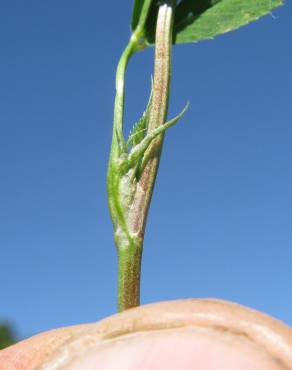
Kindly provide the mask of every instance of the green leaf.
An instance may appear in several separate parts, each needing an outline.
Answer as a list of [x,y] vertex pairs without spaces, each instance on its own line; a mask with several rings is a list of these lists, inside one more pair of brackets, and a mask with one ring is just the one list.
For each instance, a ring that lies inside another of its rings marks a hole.
[[142,116],[136,124],[135,124],[130,133],[127,143],[128,146],[134,146],[141,142],[145,136],[146,135],[147,125],[147,120],[146,111],[145,111]]
[[[182,0],[178,2],[175,10],[174,29],[174,43],[178,44],[183,43],[190,43],[213,38],[218,35],[235,30],[240,27],[245,25],[269,13],[275,8],[283,4],[283,0]],[[154,0],[148,19],[146,26],[146,39],[149,44],[153,44],[155,39],[155,27],[159,3],[159,0]]]
[[148,124],[150,108],[152,98],[153,90],[153,82],[152,80],[152,84],[150,96],[147,105],[146,109],[143,114],[142,116],[134,126],[130,132],[129,137],[127,141],[127,146],[134,146],[140,143],[146,135]]
[[0,324],[0,350],[5,348],[15,343],[13,332],[10,326],[6,324]]
[[148,132],[141,142],[137,145],[133,147],[129,155],[128,162],[128,167],[132,167],[136,164],[138,160],[142,158],[143,155],[148,148],[152,141],[159,135],[163,133],[169,128],[173,126],[180,120],[187,110],[189,105],[189,101],[187,103],[183,110],[176,116],[172,119],[166,122],[162,125]]

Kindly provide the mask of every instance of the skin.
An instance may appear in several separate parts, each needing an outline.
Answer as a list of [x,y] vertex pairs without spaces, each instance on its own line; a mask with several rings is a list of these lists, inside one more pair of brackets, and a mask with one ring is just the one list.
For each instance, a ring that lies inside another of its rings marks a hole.
[[292,370],[292,329],[280,322],[263,314],[232,303],[213,300],[182,300],[141,306],[110,317],[97,323],[59,329],[41,334],[19,343],[0,352],[0,370],[101,370],[178,370],[235,370]]

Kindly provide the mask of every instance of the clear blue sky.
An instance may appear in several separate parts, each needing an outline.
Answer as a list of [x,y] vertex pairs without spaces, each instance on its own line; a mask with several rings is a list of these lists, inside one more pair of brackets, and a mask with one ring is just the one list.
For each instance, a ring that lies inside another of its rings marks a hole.
[[[120,54],[129,36],[129,23],[132,1],[127,1],[115,9],[112,2],[65,0],[61,1],[12,0],[2,3],[0,19],[1,66],[0,71],[0,156],[1,160],[0,205],[1,289],[0,318],[11,321],[21,338],[52,328],[97,320],[116,311],[116,279],[117,263],[106,197],[106,169],[111,139],[115,68]],[[170,117],[179,112],[187,100],[192,104],[181,122],[167,133],[160,170],[151,209],[144,249],[142,292],[142,303],[189,297],[216,297],[235,301],[264,311],[292,325],[292,150],[292,65],[291,32],[292,4],[287,1],[286,6],[257,22],[211,41],[174,47]],[[149,50],[133,57],[127,74],[126,131],[131,127],[145,106],[150,86],[153,50]]]

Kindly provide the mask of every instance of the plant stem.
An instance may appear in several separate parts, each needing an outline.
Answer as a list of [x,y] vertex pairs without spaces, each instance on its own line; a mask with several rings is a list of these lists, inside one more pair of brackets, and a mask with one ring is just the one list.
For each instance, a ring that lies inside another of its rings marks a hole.
[[126,248],[118,248],[118,259],[119,263],[118,270],[118,310],[119,312],[129,308],[135,307],[140,304],[140,276],[141,266],[142,248],[142,244],[139,240],[138,242],[132,244]]
[[163,140],[163,133],[153,139],[158,133],[154,134],[156,128],[161,133],[165,128],[165,123],[167,114],[169,91],[172,32],[175,2],[174,0],[164,0],[158,11],[156,34],[153,89],[150,106],[146,136],[139,145],[133,146],[130,152],[123,135],[124,91],[124,81],[126,68],[129,60],[134,52],[141,49],[145,28],[145,24],[152,0],[144,0],[143,6],[138,24],[127,46],[122,55],[117,68],[113,136],[108,172],[108,194],[109,206],[115,232],[115,242],[117,247],[119,263],[118,274],[118,307],[120,311],[139,305],[140,295],[140,276],[142,252],[146,220],[158,166]]
[[[160,6],[158,14],[156,33],[154,69],[153,92],[148,129],[150,131],[164,124],[166,120],[168,105],[170,84],[171,68],[172,27],[173,22],[174,10],[173,2],[166,2],[164,5]],[[138,182],[138,188],[141,190],[136,192],[136,197],[133,204],[131,218],[132,228],[138,234],[140,238],[144,237],[145,227],[152,194],[158,168],[160,159],[164,135],[160,134],[152,143],[145,154],[149,159]]]
[[124,107],[125,85],[125,74],[128,63],[132,55],[136,52],[142,49],[144,47],[139,44],[143,38],[144,30],[145,23],[149,12],[152,0],[145,0],[141,13],[139,21],[136,28],[133,33],[124,51],[121,56],[117,67],[116,76],[116,94],[115,98],[114,111],[113,134],[111,150],[111,156],[118,156],[118,146],[124,146],[125,142],[123,134],[123,125]]
[[[152,194],[158,168],[163,141],[163,133],[152,143],[145,154],[149,159],[137,184],[136,190],[132,206],[129,213],[129,226],[133,234],[137,236],[137,251],[131,250],[127,259],[127,263],[124,264],[125,256],[120,263],[119,282],[119,309],[123,310],[139,304],[140,278],[140,270],[145,227]],[[170,85],[171,65],[172,30],[174,14],[174,1],[167,1],[159,7],[156,32],[154,70],[153,91],[148,128],[149,132],[165,123],[167,115]],[[129,298],[134,293],[136,296]]]
[[[129,234],[121,205],[121,201],[119,192],[121,179],[117,168],[121,155],[127,151],[124,138],[123,131],[124,101],[125,93],[125,74],[128,63],[132,55],[143,48],[140,41],[143,40],[145,23],[151,6],[152,0],[145,0],[143,5],[138,23],[118,63],[116,75],[116,92],[114,109],[113,133],[108,172],[108,201],[111,215],[115,231],[115,242],[118,250],[119,268],[118,279],[119,283],[118,294],[118,306],[120,311],[126,306],[125,301],[129,302],[129,306],[134,306],[139,304],[139,291],[131,289],[131,287],[138,284],[132,284],[131,279],[137,281],[137,276],[140,275],[140,269],[141,253],[136,251],[142,250],[135,243]],[[121,233],[124,237],[118,237]]]

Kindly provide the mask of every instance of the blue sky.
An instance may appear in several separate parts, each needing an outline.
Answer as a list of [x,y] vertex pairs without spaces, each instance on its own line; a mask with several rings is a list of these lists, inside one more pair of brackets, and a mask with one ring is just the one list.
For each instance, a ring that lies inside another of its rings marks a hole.
[[[132,1],[113,8],[112,2],[65,0],[48,2],[11,0],[1,5],[0,26],[1,60],[0,77],[0,150],[1,164],[0,201],[0,274],[1,288],[0,319],[11,321],[20,339],[51,328],[98,320],[116,311],[116,281],[117,263],[106,197],[106,169],[111,139],[115,68],[120,54],[129,37],[129,23]],[[174,47],[170,116],[177,114],[188,99],[192,105],[180,123],[168,131],[147,227],[142,273],[142,303],[164,300],[194,297],[215,297],[235,301],[266,312],[292,325],[291,305],[292,257],[292,175],[291,166],[292,66],[291,31],[292,4],[287,1],[286,5],[260,21],[211,41]],[[127,95],[125,120],[126,132],[139,117],[147,101],[152,70],[153,49],[135,55],[129,66],[126,84]]]

